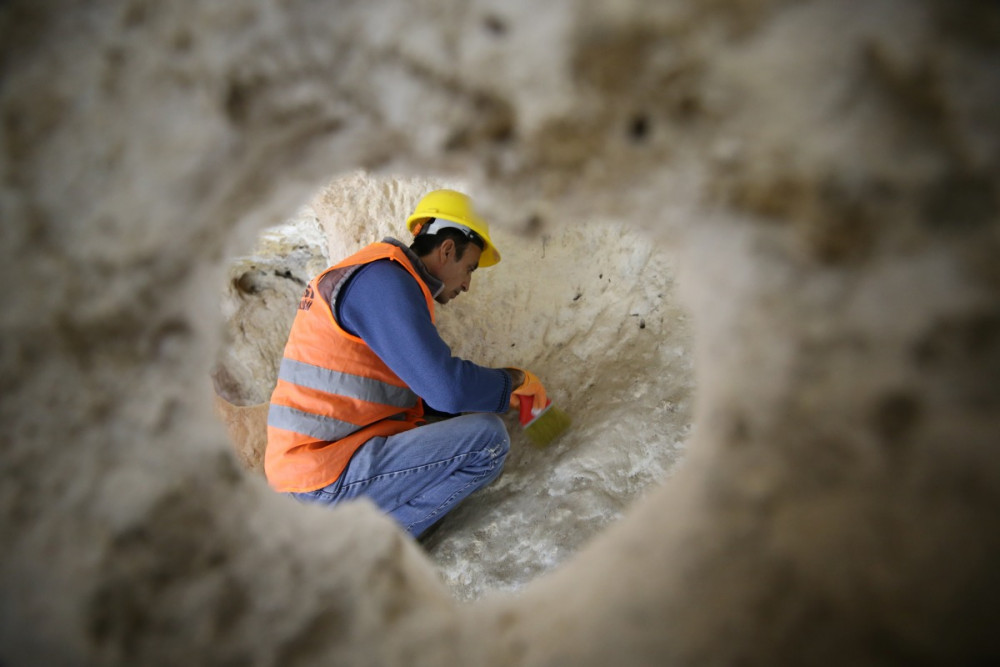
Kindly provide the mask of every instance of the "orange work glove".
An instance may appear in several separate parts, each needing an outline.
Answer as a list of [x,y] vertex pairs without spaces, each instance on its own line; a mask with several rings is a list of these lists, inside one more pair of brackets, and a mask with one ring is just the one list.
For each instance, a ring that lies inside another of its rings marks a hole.
[[532,406],[534,411],[540,411],[547,405],[547,396],[544,387],[536,375],[529,371],[517,368],[524,374],[524,380],[522,384],[513,390],[511,398],[511,407],[518,407],[520,403],[521,398],[531,398],[533,402]]

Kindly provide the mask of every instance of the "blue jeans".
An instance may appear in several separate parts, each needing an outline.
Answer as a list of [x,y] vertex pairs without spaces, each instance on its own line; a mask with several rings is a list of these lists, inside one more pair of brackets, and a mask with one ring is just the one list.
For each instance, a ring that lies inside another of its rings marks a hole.
[[291,494],[300,501],[330,505],[361,497],[367,498],[392,517],[413,536],[418,536],[474,491],[488,484],[498,477],[508,452],[510,442],[504,423],[497,415],[476,413],[424,425],[393,436],[372,438],[356,451],[341,477],[329,486],[315,491]]

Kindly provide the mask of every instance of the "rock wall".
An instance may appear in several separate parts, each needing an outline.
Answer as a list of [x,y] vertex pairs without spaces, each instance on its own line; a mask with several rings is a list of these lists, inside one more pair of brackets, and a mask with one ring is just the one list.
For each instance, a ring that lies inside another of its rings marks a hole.
[[[689,318],[677,302],[673,262],[650,236],[610,221],[583,220],[527,238],[500,227],[490,231],[503,256],[502,267],[475,272],[470,292],[436,311],[437,328],[456,356],[496,367],[528,367],[543,379],[555,404],[573,417],[573,428],[548,447],[538,449],[524,434],[513,412],[505,416],[513,444],[502,477],[453,511],[422,545],[455,596],[466,601],[497,590],[516,591],[539,574],[560,565],[650,487],[674,471],[690,432],[693,393],[692,344]],[[241,461],[250,469],[262,473],[268,399],[275,384],[281,353],[306,280],[328,264],[328,258],[342,257],[386,236],[409,240],[404,221],[424,193],[439,187],[468,188],[460,182],[374,175],[361,171],[334,179],[287,223],[266,231],[250,253],[231,262],[221,304],[229,335],[213,375],[220,395],[216,403]]]
[[[0,660],[7,664],[236,662],[295,664],[594,664],[989,663],[996,660],[1000,492],[1000,293],[998,207],[1000,12],[991,2],[955,1],[578,3],[472,2],[104,2],[67,5],[10,0],[0,5],[3,262],[2,420],[6,434],[0,478]],[[484,214],[515,232],[542,234],[579,220],[622,220],[675,248],[696,339],[697,406],[685,467],[566,564],[517,593],[458,607],[419,549],[365,504],[330,512],[297,507],[239,469],[215,415],[209,372],[224,336],[217,291],[229,256],[250,247],[251,234],[296,208],[332,174],[357,169],[459,178],[483,194]]]

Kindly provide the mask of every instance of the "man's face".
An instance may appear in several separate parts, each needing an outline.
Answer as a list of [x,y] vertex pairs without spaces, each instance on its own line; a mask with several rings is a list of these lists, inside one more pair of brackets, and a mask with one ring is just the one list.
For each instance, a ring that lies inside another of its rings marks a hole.
[[430,272],[444,283],[444,287],[436,299],[441,305],[447,303],[461,293],[469,290],[473,272],[477,269],[482,252],[476,245],[471,243],[467,245],[460,259],[456,258],[456,247],[453,241],[448,239],[434,251],[436,261],[427,264]]

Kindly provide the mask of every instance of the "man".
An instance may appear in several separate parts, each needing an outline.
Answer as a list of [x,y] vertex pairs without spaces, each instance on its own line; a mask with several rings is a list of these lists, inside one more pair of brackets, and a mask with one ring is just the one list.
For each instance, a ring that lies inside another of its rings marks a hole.
[[[372,500],[411,534],[417,537],[471,493],[493,481],[500,473],[509,448],[509,437],[499,416],[523,398],[540,410],[546,403],[545,390],[535,375],[517,368],[487,368],[453,356],[434,325],[435,302],[445,304],[470,288],[473,271],[501,261],[486,222],[477,216],[467,195],[449,189],[426,194],[406,223],[415,238],[410,248],[392,238],[370,245],[320,274],[308,284],[289,335],[269,411],[265,471],[272,487],[306,502],[333,504],[362,496]],[[428,424],[424,423],[424,401],[433,411],[463,415]]]

